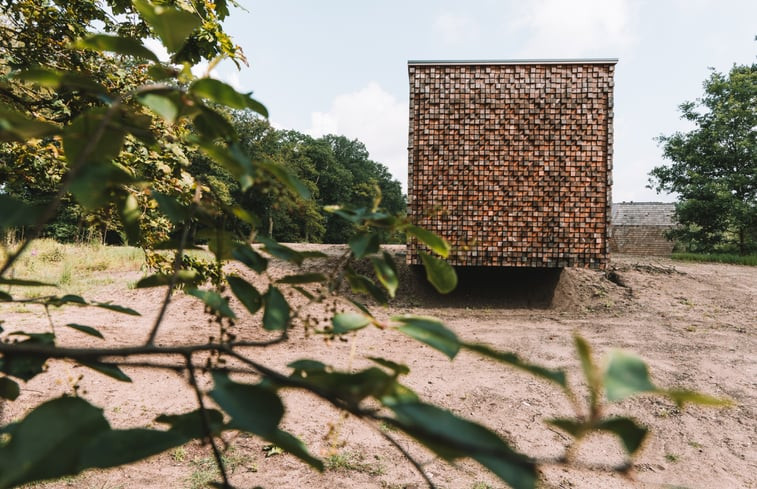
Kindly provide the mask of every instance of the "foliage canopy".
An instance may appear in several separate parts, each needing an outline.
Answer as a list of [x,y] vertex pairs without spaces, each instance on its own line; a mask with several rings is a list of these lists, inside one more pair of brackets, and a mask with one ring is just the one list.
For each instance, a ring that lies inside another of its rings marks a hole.
[[704,83],[704,96],[695,102],[685,102],[680,107],[682,118],[697,126],[690,131],[659,137],[664,157],[673,163],[654,168],[650,173],[651,183],[658,191],[676,192],[680,198],[676,208],[676,217],[681,226],[672,234],[685,243],[691,251],[737,251],[743,255],[757,249],[757,130],[757,64],[734,66],[727,75],[714,71]]

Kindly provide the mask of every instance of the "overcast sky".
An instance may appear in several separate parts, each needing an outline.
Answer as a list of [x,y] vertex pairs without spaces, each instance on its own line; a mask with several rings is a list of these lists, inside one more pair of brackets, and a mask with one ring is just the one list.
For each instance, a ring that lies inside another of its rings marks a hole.
[[679,119],[678,104],[700,97],[709,66],[725,72],[734,64],[752,64],[757,53],[757,0],[471,0],[463,1],[397,0],[368,1],[346,0],[239,0],[249,11],[234,11],[226,25],[236,42],[242,46],[251,65],[239,71],[224,63],[214,74],[243,90],[250,91],[269,108],[271,122],[278,127],[295,129],[316,136],[333,133],[364,141],[373,159],[386,165],[404,187],[407,181],[408,89],[407,60],[424,59],[617,58],[615,93],[614,201],[670,201],[674,198],[646,189],[648,170],[663,162],[655,136],[689,128]]

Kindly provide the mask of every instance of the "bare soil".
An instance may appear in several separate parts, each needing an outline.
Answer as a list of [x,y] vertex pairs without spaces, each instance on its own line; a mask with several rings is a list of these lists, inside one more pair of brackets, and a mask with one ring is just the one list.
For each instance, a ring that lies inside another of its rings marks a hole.
[[[594,434],[577,449],[577,466],[549,465],[542,469],[543,488],[757,488],[757,268],[743,266],[673,262],[667,259],[614,256],[608,273],[581,269],[546,272],[472,270],[462,274],[458,293],[439,300],[423,284],[422,272],[402,267],[404,285],[396,305],[378,310],[382,318],[405,312],[439,317],[461,337],[517,353],[534,363],[568,368],[571,383],[581,389],[581,375],[571,339],[575,331],[588,340],[599,357],[615,347],[639,354],[648,362],[654,382],[661,386],[695,389],[714,396],[731,398],[735,405],[725,408],[686,407],[682,412],[664,398],[637,396],[612,407],[611,413],[628,413],[653,430],[627,476],[606,470],[623,461],[623,452],[616,438]],[[380,356],[407,364],[412,371],[404,381],[423,398],[490,427],[521,451],[538,458],[558,458],[569,442],[564,434],[546,425],[544,419],[573,415],[572,407],[559,390],[531,376],[463,352],[452,362],[438,352],[397,333],[372,329],[343,341],[328,341],[295,328],[288,343],[249,352],[255,359],[286,372],[286,363],[299,358],[318,359],[339,369],[361,369],[369,364],[365,357]],[[422,464],[437,487],[467,489],[505,486],[475,463],[466,461],[450,466],[396,432],[343,416],[311,395],[287,391],[284,427],[304,440],[312,452],[329,459],[329,469],[320,475],[289,455],[267,453],[264,441],[243,435],[228,436],[233,483],[238,487],[389,488],[424,488],[424,482],[405,458],[381,436],[391,435]],[[75,391],[103,409],[114,428],[149,426],[158,413],[183,413],[196,407],[184,377],[168,371],[126,367],[134,383],[121,383],[65,361],[50,361],[49,372],[23,385],[20,399],[4,405],[0,413],[2,424],[21,417],[41,400]],[[122,276],[121,285],[98,290],[91,299],[109,300],[138,309],[143,315],[137,319],[97,309],[65,308],[51,312],[56,326],[72,322],[100,327],[106,340],[90,339],[75,331],[57,327],[61,344],[128,345],[144,343],[162,300],[163,289],[132,290],[126,284],[137,276]],[[198,487],[207,471],[208,448],[193,442],[187,446],[126,467],[87,473],[43,485],[47,487],[159,489]],[[204,340],[215,333],[195,299],[179,293],[158,336],[158,344],[185,344]],[[46,329],[44,316],[2,308],[5,331]],[[238,322],[240,337],[265,338],[253,317]],[[340,253],[341,247],[318,247],[333,255]],[[402,262],[403,247],[392,250]],[[273,275],[291,272],[281,267]]]

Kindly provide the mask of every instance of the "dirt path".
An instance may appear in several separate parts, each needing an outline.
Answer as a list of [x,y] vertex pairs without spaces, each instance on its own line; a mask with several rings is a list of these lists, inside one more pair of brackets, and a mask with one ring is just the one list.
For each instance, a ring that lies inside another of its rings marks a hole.
[[[757,270],[753,267],[683,263],[614,256],[612,282],[599,272],[566,269],[546,293],[553,306],[545,307],[543,294],[533,302],[509,303],[506,296],[488,287],[486,294],[469,294],[444,302],[424,301],[422,293],[403,301],[400,307],[380,310],[385,315],[407,312],[440,317],[462,337],[511,351],[539,364],[568,367],[571,382],[579,386],[580,370],[572,347],[572,333],[579,332],[600,355],[616,347],[640,354],[648,361],[654,381],[661,386],[697,389],[711,395],[732,398],[737,404],[725,409],[688,408],[682,412],[664,398],[635,397],[614,407],[618,413],[631,413],[654,431],[642,450],[631,478],[584,468],[546,467],[543,471],[544,488],[757,488]],[[294,331],[291,342],[256,352],[256,358],[283,370],[287,362],[300,358],[319,359],[340,369],[368,366],[367,356],[381,356],[405,363],[412,369],[405,382],[427,400],[490,426],[524,452],[539,458],[559,456],[567,443],[566,436],[542,423],[545,418],[571,415],[571,406],[558,390],[527,375],[465,353],[452,361],[428,347],[393,333],[371,330],[346,342],[326,342]],[[424,487],[419,475],[383,437],[387,433],[420,460],[438,487],[468,489],[504,486],[475,464],[464,462],[452,468],[385,427],[371,428],[352,418],[344,418],[311,396],[289,391],[284,426],[305,441],[313,453],[329,458],[330,470],[317,474],[287,454],[268,455],[261,440],[243,436],[231,440],[232,481],[240,487],[395,488]],[[50,371],[26,384],[18,401],[4,405],[2,423],[21,417],[28,408],[44,398],[71,391],[78,378],[79,394],[103,407],[113,426],[145,426],[160,412],[177,413],[195,408],[183,378],[175,374],[127,368],[135,383],[127,385],[63,362],[51,362]],[[124,468],[89,473],[47,484],[43,487],[116,488],[199,488],[204,476],[212,475],[207,449],[193,444]],[[127,321],[106,311],[71,308],[54,312],[55,323],[75,322],[99,326],[110,344],[131,344],[143,341],[155,316],[162,290],[129,290],[124,287],[99,291],[97,298],[116,300],[142,311],[143,317]],[[187,297],[179,297],[171,308],[158,342],[184,342],[213,335],[213,330],[201,316],[202,308]],[[622,461],[622,451],[614,438],[592,435],[577,452],[582,464],[615,464]],[[8,330],[38,326],[41,318],[0,308]],[[81,341],[76,332],[59,331],[63,342]],[[241,323],[240,330],[255,336],[254,325]]]

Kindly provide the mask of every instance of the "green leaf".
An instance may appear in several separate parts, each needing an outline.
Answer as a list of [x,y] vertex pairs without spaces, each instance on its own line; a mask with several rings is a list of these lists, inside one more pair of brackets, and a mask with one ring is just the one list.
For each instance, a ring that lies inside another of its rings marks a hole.
[[156,81],[161,81],[177,77],[179,73],[174,67],[155,64],[148,66],[148,73],[151,78]]
[[[111,161],[117,157],[123,145],[126,133],[116,122],[116,115],[110,114],[107,108],[96,108],[83,113],[74,120],[72,124],[65,128],[63,135],[63,144],[67,159],[71,165],[91,162],[106,163]],[[103,186],[104,181],[98,181],[98,185]]]
[[224,146],[212,143],[205,140],[196,140],[194,141],[205,154],[231,173],[240,183],[242,192],[248,189],[253,185],[253,176],[255,172],[252,162],[238,146],[234,145]]
[[301,265],[304,259],[301,253],[286,246],[282,245],[270,238],[263,236],[257,236],[257,240],[264,245],[263,249],[271,255],[286,261]]
[[[206,436],[203,412],[200,408],[187,413],[176,415],[169,415],[163,414],[154,419],[156,422],[163,423],[170,425],[170,430],[182,434],[187,440],[197,438],[202,438]],[[219,410],[206,408],[205,413],[208,419],[211,433],[215,435],[220,434],[224,427],[223,415]]]
[[425,445],[444,459],[451,461],[458,458],[469,457],[477,461],[515,489],[535,489],[538,476],[535,463],[529,458],[515,451],[503,440],[495,434],[482,426],[475,423],[458,417],[449,412],[438,407],[418,402],[407,402],[389,406],[395,414],[398,427]]
[[184,45],[191,34],[200,26],[202,21],[198,16],[186,11],[168,7],[160,6],[155,6],[145,0],[133,0],[134,5],[144,19],[152,28],[155,33],[161,40],[169,52],[178,52]]
[[103,335],[95,328],[90,326],[82,325],[73,323],[69,323],[64,326],[66,326],[86,334],[92,336],[104,339]]
[[135,316],[141,316],[140,313],[130,308],[110,303],[111,302],[93,302],[95,301],[89,303],[96,307],[109,310],[120,313]]
[[132,193],[127,193],[118,205],[118,209],[124,232],[127,238],[128,244],[133,246],[138,244],[141,240],[141,233],[139,221],[142,213],[136,198]]
[[333,329],[329,332],[336,335],[341,335],[364,328],[372,322],[372,319],[361,314],[347,312],[349,313],[344,313],[336,314],[332,319]]
[[294,369],[293,376],[301,376],[302,373],[324,372],[328,369],[327,365],[319,361],[307,359],[300,359],[287,364],[287,367]]
[[113,36],[102,34],[96,34],[80,40],[76,43],[76,47],[83,49],[89,49],[104,52],[111,52],[125,56],[132,56],[147,59],[155,62],[159,62],[158,58],[152,51],[148,49],[139,41],[132,38]]
[[191,289],[187,289],[185,293],[196,297],[203,301],[211,310],[218,313],[222,316],[234,319],[236,319],[236,315],[234,313],[229,307],[228,300],[222,297],[218,292],[210,290]]
[[190,218],[190,213],[188,208],[180,203],[176,198],[159,192],[152,191],[151,196],[158,204],[161,212],[174,224],[181,224]]
[[0,398],[5,399],[12,401],[16,399],[20,394],[20,389],[17,383],[11,379],[7,377],[0,377]]
[[309,189],[302,180],[295,176],[284,167],[278,163],[266,161],[256,161],[257,166],[278,180],[293,192],[298,195],[303,199],[308,200],[312,197]]
[[94,437],[81,451],[79,465],[79,469],[94,468],[106,468],[124,465],[155,455],[170,449],[187,443],[190,439],[177,432],[169,431],[162,431],[137,428],[124,430],[111,430],[105,431]]
[[433,318],[416,316],[399,316],[392,319],[403,324],[396,329],[399,331],[442,352],[451,359],[455,357],[459,350],[461,345],[455,333],[448,329],[439,321]]
[[87,305],[87,302],[80,296],[72,294],[66,294],[59,299],[60,305],[66,304],[70,304]]
[[304,274],[289,275],[281,278],[277,280],[277,283],[284,284],[296,284],[319,283],[326,282],[328,279],[324,274],[320,273],[302,273]]
[[598,369],[593,360],[590,346],[587,341],[577,334],[574,334],[574,341],[581,364],[582,368],[590,393],[590,403],[592,411],[596,412],[598,408],[600,395],[602,388],[602,380]]
[[208,248],[215,256],[218,261],[224,261],[232,258],[232,251],[234,247],[234,237],[232,233],[219,228],[214,228],[212,229],[207,229],[197,233],[197,237],[208,241]]
[[390,255],[385,252],[383,258],[377,257],[370,257],[376,276],[380,282],[385,288],[391,298],[394,298],[399,283],[396,272],[396,268]]
[[11,75],[15,78],[47,88],[58,90],[65,88],[84,91],[97,95],[105,95],[107,91],[104,86],[97,82],[91,77],[78,72],[56,70],[41,68],[31,68]]
[[145,94],[140,94],[136,97],[139,102],[150,109],[169,123],[174,123],[181,112],[181,107],[177,105],[177,101],[173,98],[159,93],[143,93]]
[[5,194],[0,194],[0,229],[6,229],[15,227],[30,226],[37,223],[43,210],[42,206],[28,204],[20,200]]
[[369,309],[362,303],[353,299],[347,298],[348,301],[367,316],[373,318],[373,316]]
[[640,392],[652,392],[657,389],[650,381],[646,364],[638,357],[619,351],[613,351],[610,355],[609,364],[604,376],[604,383],[608,401],[618,401]]
[[284,413],[284,406],[277,394],[271,389],[258,385],[242,384],[231,381],[225,373],[213,372],[214,389],[208,395],[227,413],[232,417],[232,425],[235,429],[239,429],[253,433],[265,438],[273,436]]
[[302,295],[307,299],[311,301],[315,301],[316,300],[315,296],[306,289],[302,287],[294,285],[296,286],[291,287]]
[[236,135],[234,128],[227,119],[217,112],[207,107],[200,106],[198,114],[192,120],[193,124],[199,133],[205,138],[209,140],[214,140],[219,138],[225,140],[231,140],[235,139]]
[[603,420],[596,425],[596,430],[607,431],[613,433],[621,439],[624,447],[629,455],[633,455],[641,446],[648,432],[647,428],[640,426],[630,418],[617,417]]
[[[9,353],[4,354],[0,363],[0,371],[10,376],[18,378],[22,380],[27,381],[44,371],[44,365],[47,359],[43,356],[39,355],[26,355],[22,353]],[[18,343],[20,345],[31,345],[54,346],[54,342],[55,336],[50,333],[30,333],[18,332],[20,333],[10,333],[26,336],[28,338]]]
[[251,314],[255,314],[262,306],[263,300],[260,294],[255,287],[240,277],[231,275],[227,276],[227,280],[233,293]]
[[407,391],[412,392],[397,383],[395,378],[375,366],[356,373],[336,372],[321,366],[320,362],[306,361],[311,364],[289,365],[297,367],[291,376],[315,389],[322,395],[333,396],[356,408],[365,398],[372,397],[388,404],[397,399]]
[[457,285],[457,276],[454,268],[444,261],[419,250],[419,255],[425,268],[428,281],[432,284],[439,293],[445,294],[454,290]]
[[222,105],[237,109],[251,109],[264,117],[268,117],[268,113],[265,107],[257,101],[251,97],[251,93],[239,93],[231,86],[221,81],[209,78],[201,78],[193,83],[188,90],[197,96],[207,99]]
[[116,365],[107,363],[92,361],[91,362],[79,361],[80,364],[90,368],[98,372],[115,379],[124,382],[132,382],[132,379],[128,376]]
[[547,423],[554,426],[571,435],[576,439],[579,439],[592,430],[590,423],[568,418],[557,418],[546,420]]
[[349,242],[349,245],[356,259],[361,259],[368,255],[376,253],[380,250],[380,245],[378,235],[375,233],[367,232],[363,232],[352,237]]
[[284,330],[287,328],[290,318],[290,306],[279,289],[271,285],[263,298],[264,305],[263,324],[264,329],[271,331]]
[[264,272],[267,268],[268,263],[268,259],[262,256],[251,248],[249,245],[245,244],[236,247],[232,252],[233,257],[243,263],[255,272],[260,273]]
[[482,344],[462,343],[463,347],[480,354],[498,361],[512,366],[530,373],[534,375],[556,383],[562,387],[567,388],[566,372],[561,369],[552,369],[528,363],[519,358],[516,354],[509,352],[500,352]]
[[309,453],[306,446],[297,438],[289,433],[282,430],[277,430],[265,438],[270,442],[303,461],[320,472],[324,470],[323,462]]
[[[173,275],[171,274],[163,274],[160,273],[148,276],[141,279],[136,283],[135,288],[146,288],[170,285]],[[176,284],[195,284],[198,279],[198,274],[196,270],[179,270],[176,274]]]
[[393,371],[395,375],[407,375],[410,371],[406,365],[397,363],[393,361],[382,358],[369,356],[368,359],[376,363]]
[[384,290],[379,287],[369,278],[363,275],[356,273],[349,268],[345,274],[345,277],[350,285],[352,292],[367,294],[373,297],[379,303],[384,304],[387,302],[388,298]]
[[39,139],[56,134],[60,132],[60,128],[53,124],[36,119],[30,119],[23,115],[0,104],[0,142],[16,142],[25,143],[30,139]]
[[86,165],[80,169],[75,178],[71,183],[70,190],[78,202],[88,210],[100,209],[110,203],[113,187],[121,187],[122,185],[132,183],[134,179],[121,166],[110,163],[95,163]]
[[422,242],[427,245],[430,249],[444,258],[448,257],[451,248],[448,242],[434,233],[418,226],[413,225],[409,225],[404,228],[405,232],[417,238]]
[[94,407],[81,398],[63,397],[40,404],[22,420],[16,424],[9,442],[0,446],[0,488],[14,487],[28,482],[76,474],[81,470],[79,462],[80,454],[95,437],[110,429],[101,409]]
[[304,250],[300,252],[300,254],[303,258],[304,259],[319,259],[326,258],[329,256],[328,255],[322,252],[314,250]]
[[732,400],[716,398],[699,392],[687,390],[659,390],[658,392],[671,398],[679,408],[683,408],[686,403],[714,406],[728,406],[732,404]]
[[30,286],[34,287],[38,286],[47,287],[57,287],[57,285],[52,283],[42,282],[33,280],[10,278],[6,278],[0,277],[0,285],[25,286]]

